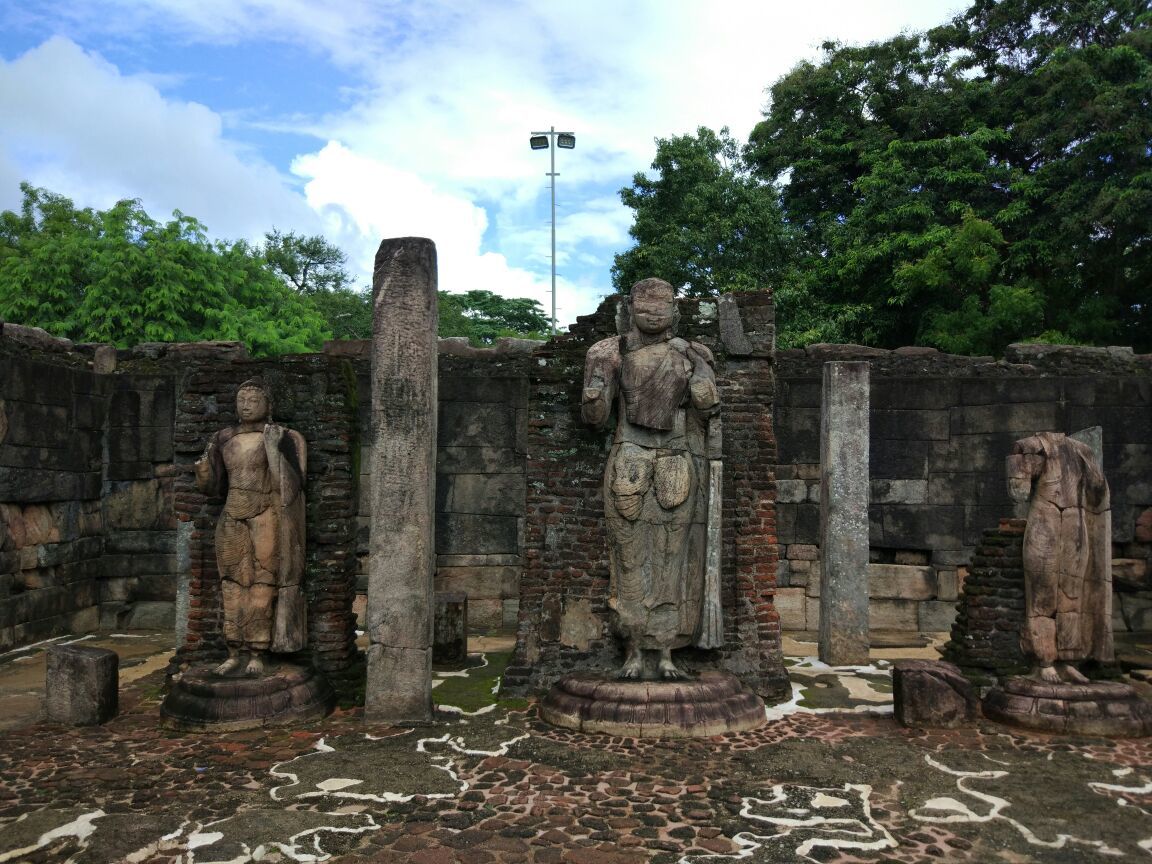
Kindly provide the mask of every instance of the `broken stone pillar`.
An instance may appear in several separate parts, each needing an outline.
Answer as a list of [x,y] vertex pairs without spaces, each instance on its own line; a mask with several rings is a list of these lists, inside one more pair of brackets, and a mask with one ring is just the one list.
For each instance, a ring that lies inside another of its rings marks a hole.
[[48,722],[77,726],[102,724],[115,717],[118,709],[118,655],[110,649],[67,644],[50,646],[46,654],[45,711]]
[[820,602],[819,659],[831,665],[866,665],[869,661],[869,604],[868,581],[869,542],[869,362],[829,362],[824,364],[821,421],[821,501],[820,540],[822,581]]
[[376,254],[373,283],[371,513],[366,620],[369,639],[365,718],[373,722],[426,721],[432,719],[431,670],[432,659],[435,490],[435,449],[437,437],[437,272],[435,244],[429,239],[412,237],[383,240]]

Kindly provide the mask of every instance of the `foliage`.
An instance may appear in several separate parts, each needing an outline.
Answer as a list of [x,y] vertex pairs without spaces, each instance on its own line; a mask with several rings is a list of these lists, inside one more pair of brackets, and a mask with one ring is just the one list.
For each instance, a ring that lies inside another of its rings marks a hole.
[[621,201],[635,211],[631,235],[636,245],[617,256],[611,272],[616,291],[625,292],[637,281],[654,275],[669,281],[691,296],[707,296],[730,290],[750,290],[782,283],[789,273],[791,258],[788,236],[774,189],[754,179],[745,165],[739,147],[726,128],[717,133],[703,126],[694,134],[656,140],[657,152],[651,167],[658,173],[653,177],[637,172],[631,186],[620,190]]
[[326,322],[334,339],[370,339],[372,334],[372,313],[370,292],[352,288],[353,279],[347,270],[347,255],[321,235],[304,236],[293,232],[283,233],[275,229],[265,234],[265,242],[261,250],[266,266],[288,286],[305,297]]
[[347,271],[347,255],[321,235],[304,236],[293,232],[284,233],[274,229],[266,233],[262,253],[268,267],[293,289],[303,294],[337,293],[350,289],[352,280]]
[[327,333],[323,320],[308,301],[289,289],[266,267],[259,251],[242,242],[209,241],[202,223],[177,211],[164,225],[150,218],[137,201],[122,200],[107,210],[76,209],[68,198],[22,183],[23,200],[20,212],[0,212],[0,318],[36,326],[75,340],[110,342],[123,347],[146,341],[239,340],[257,355],[318,349]]
[[826,43],[821,63],[802,63],[772,86],[770,107],[752,135],[745,155],[764,184],[779,184],[785,218],[799,233],[801,284],[788,288],[807,300],[819,297],[830,328],[850,340],[882,345],[921,343],[961,352],[998,353],[1010,341],[1025,339],[1121,343],[1152,350],[1152,312],[1147,301],[1152,274],[1152,117],[1147,98],[1152,89],[1152,14],[1137,0],[976,0],[968,10],[940,28],[862,47]]
[[497,338],[507,336],[534,339],[547,339],[550,331],[550,321],[538,301],[526,298],[507,299],[486,290],[471,290],[460,294],[438,291],[439,335],[443,337],[466,336],[475,347],[491,346]]

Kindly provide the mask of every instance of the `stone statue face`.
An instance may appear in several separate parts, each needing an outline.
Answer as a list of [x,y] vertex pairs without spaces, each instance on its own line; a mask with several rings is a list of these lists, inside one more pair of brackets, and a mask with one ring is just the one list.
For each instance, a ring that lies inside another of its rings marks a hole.
[[267,395],[261,390],[254,387],[246,387],[237,392],[237,415],[242,423],[252,423],[267,419],[269,412],[269,405]]
[[673,326],[676,311],[675,296],[671,292],[659,291],[643,292],[632,299],[632,316],[636,327],[645,334],[654,335],[664,332]]

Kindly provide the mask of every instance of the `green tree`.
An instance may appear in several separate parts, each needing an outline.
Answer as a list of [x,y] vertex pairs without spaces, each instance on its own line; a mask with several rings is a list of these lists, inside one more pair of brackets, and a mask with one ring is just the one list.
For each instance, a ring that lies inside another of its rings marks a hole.
[[801,295],[822,299],[844,337],[882,346],[918,342],[958,351],[995,353],[1017,339],[1124,343],[1152,349],[1152,312],[1147,301],[1152,272],[1152,113],[1147,107],[1152,87],[1152,16],[1138,0],[977,0],[968,10],[941,28],[862,47],[825,44],[821,63],[802,63],[772,86],[770,106],[751,137],[746,156],[765,183],[779,183],[786,220],[801,231]]
[[550,331],[550,320],[538,302],[527,298],[505,298],[486,290],[471,290],[460,294],[438,291],[439,335],[443,337],[464,336],[476,347],[491,346],[498,337],[513,337],[535,339],[547,339]]
[[707,296],[733,290],[749,290],[782,283],[791,276],[792,258],[789,233],[784,224],[775,189],[754,179],[745,165],[739,145],[726,128],[717,133],[703,126],[694,134],[656,140],[657,153],[651,167],[657,174],[636,173],[630,186],[619,191],[623,203],[634,210],[634,222],[629,232],[636,244],[616,257],[611,273],[615,289],[624,292],[641,279],[656,275],[682,288],[690,296]]
[[305,297],[327,323],[334,339],[369,339],[372,333],[372,313],[370,291],[354,289],[352,276],[347,272],[347,255],[321,235],[304,236],[293,232],[284,233],[274,229],[266,233],[261,253],[269,269],[288,286]]
[[110,342],[125,347],[144,341],[239,340],[257,355],[318,349],[328,333],[320,316],[307,301],[285,286],[266,266],[260,252],[243,242],[209,241],[202,223],[177,211],[164,225],[150,218],[137,200],[122,200],[107,210],[77,209],[68,198],[21,183],[23,198],[20,212],[0,212],[0,318],[42,327],[52,333],[78,340]]
[[347,255],[321,235],[304,236],[295,232],[283,233],[276,228],[265,233],[262,254],[270,269],[297,292],[309,295],[343,290],[351,288],[352,279],[347,271]]

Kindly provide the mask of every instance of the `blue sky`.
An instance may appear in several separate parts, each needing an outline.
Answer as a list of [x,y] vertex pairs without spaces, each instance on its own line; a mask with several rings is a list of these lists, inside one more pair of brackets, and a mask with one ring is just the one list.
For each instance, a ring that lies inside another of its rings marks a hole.
[[577,148],[557,153],[557,305],[561,326],[590,311],[609,290],[612,256],[628,247],[631,212],[619,203],[617,191],[652,163],[656,138],[727,125],[742,139],[760,118],[766,87],[802,59],[816,58],[821,41],[867,42],[940,23],[965,6],[955,0],[810,0],[806,4],[680,0],[403,0],[8,0],[0,6],[0,209],[17,207],[22,179],[70,197],[80,206],[107,207],[119,198],[139,198],[153,218],[167,218],[175,208],[201,219],[214,237],[260,239],[268,228],[323,234],[346,251],[361,284],[367,284],[375,249],[383,237],[421,235],[437,242],[442,290],[481,288],[551,306],[548,153],[528,149],[528,132],[553,126],[577,134]]

